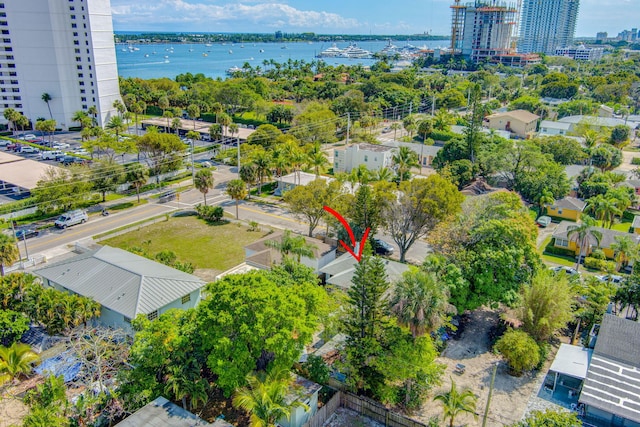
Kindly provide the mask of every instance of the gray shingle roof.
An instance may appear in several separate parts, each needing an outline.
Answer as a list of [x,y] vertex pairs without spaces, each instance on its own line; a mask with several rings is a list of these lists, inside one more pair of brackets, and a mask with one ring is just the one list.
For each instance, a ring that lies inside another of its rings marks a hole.
[[[345,289],[351,288],[352,283],[352,279],[354,275],[357,262],[350,253],[345,253],[330,263],[320,269],[319,271],[328,275],[327,283],[335,285]],[[389,283],[397,282],[401,278],[403,273],[409,269],[409,265],[383,258],[383,262]]]
[[634,216],[634,219],[632,223],[632,228],[640,228],[640,217],[639,215],[635,215],[637,216]]
[[587,375],[579,400],[580,402],[633,421],[640,422],[640,351],[640,323],[605,314],[600,329]]
[[577,198],[568,196],[563,198],[556,201],[552,206],[561,208],[566,209],[572,209],[581,212],[583,211],[586,204],[585,202]]
[[132,319],[139,313],[148,314],[204,286],[204,282],[197,277],[121,249],[105,246],[100,249],[83,254],[37,270],[34,273],[75,293],[92,298],[103,306]]

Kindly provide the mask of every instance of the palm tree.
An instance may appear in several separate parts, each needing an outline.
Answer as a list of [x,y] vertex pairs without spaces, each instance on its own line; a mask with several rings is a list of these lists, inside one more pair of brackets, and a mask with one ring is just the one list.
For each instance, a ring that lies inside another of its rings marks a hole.
[[123,114],[126,110],[126,106],[119,100],[115,100],[112,105],[116,110],[118,113],[121,118]]
[[82,129],[83,129],[90,125],[91,123],[91,119],[87,113],[88,112],[82,111],[84,110],[79,110],[75,112],[74,113],[72,117],[72,121],[77,122],[79,123]]
[[400,324],[409,327],[414,338],[418,337],[436,330],[443,323],[448,306],[447,301],[447,296],[441,285],[432,273],[416,270],[409,270],[403,274],[402,280],[397,283],[390,302],[391,311],[395,314]]
[[20,254],[14,237],[11,237],[5,234],[0,233],[0,277],[4,277],[5,273],[5,266],[9,266],[11,265],[20,259]]
[[418,158],[417,154],[407,147],[403,146],[398,148],[398,151],[393,155],[392,159],[396,167],[398,176],[401,183],[409,170],[413,167],[418,166]]
[[87,109],[87,113],[92,116],[94,126],[97,125],[97,117],[98,111],[97,106],[93,105]]
[[314,168],[316,177],[319,177],[320,169],[328,164],[326,153],[322,151],[320,143],[318,142],[312,145],[310,144],[310,148],[307,153],[307,161],[308,165]]
[[126,131],[127,127],[123,120],[121,116],[113,116],[106,125],[105,128],[114,132],[119,141],[120,134]]
[[38,361],[39,357],[36,353],[32,351],[29,345],[21,343],[14,343],[9,347],[0,346],[0,384],[4,383],[22,375],[31,372],[32,366],[33,363]]
[[633,241],[630,236],[624,235],[614,237],[615,242],[610,245],[611,248],[614,252],[614,258],[616,262],[616,270],[618,270],[622,267],[628,264],[630,260],[636,261],[639,254],[638,244]]
[[262,185],[265,179],[269,177],[271,174],[272,157],[270,153],[264,150],[258,150],[253,153],[252,159],[252,163],[255,169],[257,179],[258,187],[258,197],[261,193]]
[[196,120],[196,119],[200,117],[200,112],[201,114],[200,108],[195,104],[190,104],[187,108],[187,112],[190,118],[193,122],[193,129],[195,132]]
[[269,240],[265,241],[265,246],[279,250],[283,258],[286,258],[290,253],[296,256],[298,262],[300,262],[302,256],[313,259],[315,258],[314,249],[318,249],[315,245],[309,244],[303,236],[293,236],[291,230],[285,230],[280,241],[274,240]]
[[383,181],[391,182],[393,180],[394,174],[389,168],[385,167],[381,167],[380,169],[370,172],[370,179],[372,182]]
[[458,391],[456,387],[455,382],[451,381],[451,387],[449,391],[436,395],[433,400],[442,402],[443,408],[443,418],[449,418],[449,426],[453,427],[455,418],[462,413],[471,413],[477,420],[477,415],[475,414],[477,398],[471,390],[467,389],[461,392]]
[[136,135],[138,135],[138,115],[140,114],[144,111],[142,106],[140,102],[133,102],[130,107],[131,112],[135,115],[134,116],[135,121],[134,126],[136,131]]
[[232,123],[232,119],[231,118],[228,114],[224,113],[220,113],[220,114],[216,116],[217,120],[218,123],[222,126],[223,136],[224,137],[226,137],[227,127]]
[[538,199],[538,207],[539,209],[538,216],[544,215],[543,214],[545,206],[549,205],[553,205],[555,202],[555,198],[553,197],[553,193],[545,188],[541,193],[540,197]]
[[286,378],[284,374],[272,372],[263,379],[259,378],[256,374],[249,374],[247,377],[247,386],[238,389],[234,394],[233,401],[234,406],[245,410],[250,413],[250,422],[252,427],[273,427],[278,420],[284,418],[289,419],[291,415],[291,407],[296,406],[307,407],[297,399],[291,404],[287,404],[286,397],[289,391],[290,378]]
[[212,174],[210,170],[206,169],[200,169],[195,176],[195,187],[203,194],[204,200],[204,204],[206,207],[207,203],[206,195],[212,187],[213,188],[214,183],[214,179]]
[[182,122],[180,118],[176,117],[172,119],[171,124],[171,128],[175,131],[176,135],[179,133],[179,130],[182,124]]
[[139,204],[140,202],[140,188],[146,184],[149,176],[148,169],[139,163],[132,163],[129,167],[127,173],[127,181],[136,188],[137,198]]
[[167,121],[166,132],[169,132],[170,126],[170,119],[174,118],[174,116],[173,112],[169,110],[165,110],[163,113],[162,117],[165,118],[166,118]]
[[50,114],[50,118],[53,120],[52,114],[50,106],[50,102],[52,99],[51,95],[45,92],[41,95],[41,99],[46,103]]
[[16,129],[16,123],[21,115],[19,112],[11,108],[6,108],[8,109],[5,109],[3,114],[5,118],[9,123],[9,129],[13,128],[14,132]]
[[247,196],[247,191],[244,182],[240,179],[234,179],[229,181],[227,185],[226,192],[235,202],[236,208],[236,219],[239,219],[239,201],[245,199]]
[[396,140],[397,131],[401,129],[402,127],[401,123],[395,122],[389,127],[394,131],[394,140]]
[[608,198],[601,194],[599,194],[587,200],[587,204],[585,208],[585,212],[593,213],[597,219],[601,220],[603,227],[611,228],[613,224],[616,215],[622,215],[622,211],[617,207],[618,201],[612,198]]
[[594,240],[597,246],[602,238],[602,233],[596,229],[597,221],[591,217],[583,214],[581,217],[581,224],[569,226],[567,230],[567,236],[570,241],[576,241],[576,243],[579,247],[579,255],[576,264],[576,269],[578,272],[583,256],[587,255],[589,250],[590,244]]

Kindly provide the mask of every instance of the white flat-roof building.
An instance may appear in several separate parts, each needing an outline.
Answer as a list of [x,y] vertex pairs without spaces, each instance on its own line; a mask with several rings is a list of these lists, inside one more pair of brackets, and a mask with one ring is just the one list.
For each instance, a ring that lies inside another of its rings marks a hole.
[[583,44],[578,46],[572,46],[560,48],[556,48],[555,55],[560,56],[568,57],[575,60],[592,61],[596,61],[601,59],[604,53],[604,48],[595,48],[585,47]]
[[[5,122],[2,112],[9,107],[22,113],[34,123],[38,118],[55,119],[59,127],[64,129],[76,125],[71,119],[75,112],[97,106],[97,122],[101,127],[116,113],[113,102],[120,99],[110,0],[0,0],[0,97],[0,121]],[[45,92],[52,99],[47,103],[42,99]]]

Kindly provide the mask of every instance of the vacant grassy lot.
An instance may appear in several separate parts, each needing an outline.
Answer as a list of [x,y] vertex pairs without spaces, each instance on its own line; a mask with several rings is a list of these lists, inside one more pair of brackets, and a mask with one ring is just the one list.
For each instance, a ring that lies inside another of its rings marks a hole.
[[266,233],[247,231],[247,227],[234,224],[210,225],[195,217],[172,217],[167,221],[158,223],[103,241],[104,244],[125,249],[133,247],[143,247],[152,255],[163,250],[170,250],[176,253],[179,260],[183,262],[190,262],[198,268],[211,269],[224,271],[244,261],[244,246],[263,237]]

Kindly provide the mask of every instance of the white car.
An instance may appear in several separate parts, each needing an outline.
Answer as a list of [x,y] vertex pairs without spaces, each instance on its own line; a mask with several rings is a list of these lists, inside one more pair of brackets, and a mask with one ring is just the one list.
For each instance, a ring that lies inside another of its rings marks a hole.
[[35,154],[39,153],[40,150],[39,149],[32,146],[27,145],[23,145],[20,149],[20,152],[23,153]]
[[83,155],[85,156],[89,155],[88,151],[82,148],[78,148],[80,149],[73,150],[73,152],[72,153],[76,155]]
[[52,147],[54,149],[66,149],[70,148],[70,145],[68,143],[56,142],[55,142]]
[[574,268],[566,266],[559,266],[551,268],[551,270],[557,273],[564,271],[566,274],[571,276],[574,275],[579,274],[577,270]]
[[611,283],[615,285],[618,285],[622,283],[624,279],[622,276],[616,275],[610,275],[606,274],[608,275],[601,275],[595,276],[599,281],[607,283]]

